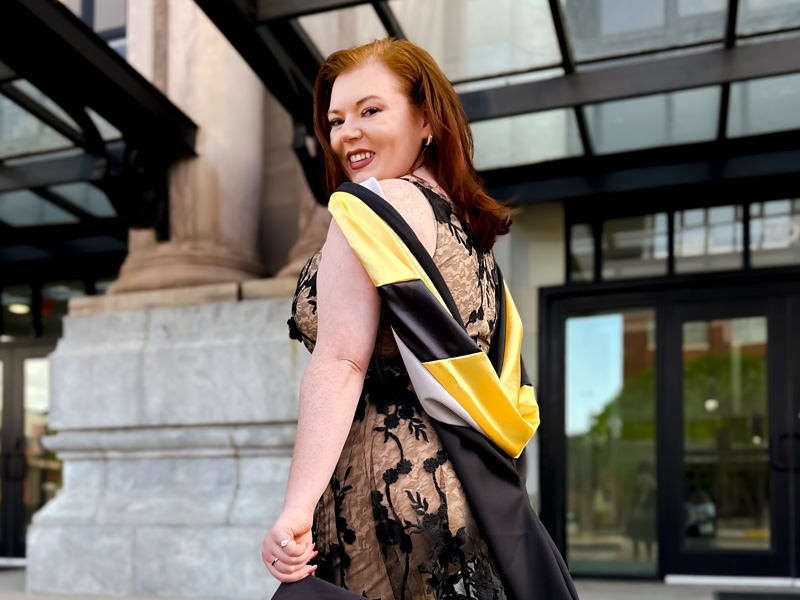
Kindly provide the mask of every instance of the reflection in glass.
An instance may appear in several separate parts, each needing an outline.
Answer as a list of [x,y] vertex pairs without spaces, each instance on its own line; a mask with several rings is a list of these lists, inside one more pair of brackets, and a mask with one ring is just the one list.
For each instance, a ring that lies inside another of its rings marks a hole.
[[574,111],[567,109],[556,109],[547,111],[470,123],[474,140],[474,162],[476,169],[483,170],[534,163],[580,155],[584,154]]
[[[690,550],[769,550],[771,543],[769,486],[770,482],[767,383],[767,320],[763,317],[744,318],[684,323],[683,368],[684,439],[684,520],[682,530],[683,548]],[[685,342],[692,336],[686,327],[705,328],[707,342],[704,347]]]
[[703,88],[602,103],[585,107],[584,111],[595,151],[599,154],[603,154],[647,148],[712,140],[716,137],[721,88],[715,87]]
[[25,454],[27,470],[23,491],[23,499],[25,510],[25,527],[29,525],[33,514],[55,495],[62,485],[61,464],[53,452],[45,449],[41,440],[48,433],[49,393],[49,363],[47,358],[30,358],[24,360],[24,416]]
[[512,75],[502,76],[483,79],[454,84],[455,91],[460,94],[489,89],[503,87],[544,80],[553,78],[563,76],[565,72],[563,68],[552,68]]
[[43,334],[49,337],[57,338],[62,336],[63,320],[68,312],[68,303],[71,298],[86,296],[85,285],[82,281],[52,281],[42,285],[41,318]]
[[13,156],[37,152],[41,152],[69,147],[73,145],[71,141],[12,101],[5,96],[0,95],[0,160]]
[[48,202],[38,195],[28,190],[20,190],[0,194],[0,221],[13,226],[26,226],[52,224],[74,223],[80,221],[77,217],[57,206]]
[[567,557],[572,573],[584,575],[608,574],[619,575],[655,575],[657,571],[658,545],[656,533],[657,493],[655,445],[655,314],[652,309],[590,316],[569,316],[566,325],[566,416],[567,440]]
[[730,205],[717,207],[692,209],[683,211],[676,211],[674,217],[675,241],[675,269],[676,273],[737,269],[742,267],[743,232],[742,209],[740,205]]
[[387,32],[371,4],[363,4],[346,8],[298,17],[298,22],[309,36],[324,58],[336,51],[362,45],[387,36]]
[[570,257],[569,278],[570,282],[586,282],[593,281],[594,277],[594,265],[595,261],[594,250],[594,237],[591,224],[576,224],[571,227],[570,234]]
[[750,232],[751,266],[756,267],[791,265],[800,263],[800,200],[796,199],[792,200],[787,199],[758,203],[751,203],[750,208]]
[[31,98],[79,132],[81,128],[78,125],[61,106],[52,100],[32,84],[24,79],[18,79],[11,82],[13,86]]
[[119,130],[99,114],[90,108],[85,110],[93,122],[103,140],[107,141],[121,138],[123,133]]
[[558,66],[562,61],[550,10],[547,0],[390,0],[389,4],[409,39],[429,51],[451,82],[549,66]]
[[800,0],[739,0],[737,19],[737,35],[745,35],[791,28],[800,25]]
[[731,83],[728,122],[728,137],[738,137],[800,128],[800,112],[797,108],[800,104],[800,73],[778,77],[774,77],[736,83]]
[[87,182],[75,182],[75,183],[56,185],[49,187],[48,190],[67,200],[74,205],[97,217],[112,217],[117,215],[108,198],[105,193],[95,186]]
[[576,60],[581,61],[682,46],[723,39],[727,9],[727,0],[561,0],[566,18],[567,29]]
[[650,276],[662,276],[667,274],[668,242],[668,216],[665,212],[659,214],[608,220],[603,223],[603,234],[602,241],[603,255],[602,276],[604,280]]
[[4,287],[0,293],[2,308],[2,331],[0,331],[4,339],[10,341],[16,338],[30,337],[33,331],[31,288],[26,285],[11,285]]

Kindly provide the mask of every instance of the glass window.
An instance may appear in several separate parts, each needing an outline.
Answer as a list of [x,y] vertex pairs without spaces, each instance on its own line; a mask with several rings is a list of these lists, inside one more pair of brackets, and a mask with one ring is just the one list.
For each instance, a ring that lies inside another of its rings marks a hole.
[[328,56],[337,50],[346,49],[365,44],[388,35],[383,25],[371,4],[363,4],[346,8],[299,17],[298,21],[300,25],[306,32],[324,57]]
[[32,336],[33,329],[31,289],[26,285],[15,285],[4,287],[0,296],[3,314],[1,333],[6,341],[11,341],[15,338],[23,338]]
[[27,465],[23,498],[25,509],[25,528],[29,526],[34,513],[53,497],[62,486],[62,475],[61,462],[57,460],[54,452],[46,449],[42,443],[42,438],[50,432],[48,426],[50,404],[49,399],[49,362],[47,358],[26,358],[23,363],[24,387],[23,405],[24,409],[25,454]]
[[567,507],[566,524],[567,558],[572,573],[582,575],[656,575],[658,561],[655,396],[655,344],[649,345],[655,330],[655,313],[652,309],[587,316],[569,316],[566,325],[566,361]]
[[739,0],[739,6],[737,16],[737,35],[745,35],[791,28],[800,25],[800,0]]
[[94,0],[94,30],[100,32],[125,27],[126,21],[126,4],[125,0]]
[[122,138],[122,133],[108,121],[89,107],[85,110],[97,128],[103,140],[106,141]]
[[570,234],[570,259],[569,276],[570,282],[589,282],[594,280],[594,265],[595,261],[594,246],[594,237],[591,224],[576,224],[571,227]]
[[601,154],[712,140],[716,137],[720,98],[720,87],[711,87],[602,103],[588,106],[584,109],[591,138],[596,153]]
[[68,303],[71,298],[86,296],[85,287],[83,281],[56,281],[46,283],[42,288],[42,294],[41,314],[43,335],[50,337],[61,337],[62,333],[63,319],[68,313]]
[[570,109],[556,109],[547,111],[470,123],[474,140],[474,161],[476,169],[482,170],[534,163],[582,155],[583,148],[574,111]]
[[693,209],[682,211],[677,211],[674,216],[675,240],[675,273],[685,273],[734,269],[742,268],[743,262],[742,254],[743,240],[742,206],[738,205]]
[[636,277],[659,276],[667,275],[668,241],[668,216],[665,212],[656,214],[609,220],[603,223],[602,246],[603,250],[602,278],[607,280]]
[[751,266],[756,267],[779,266],[800,264],[800,200],[796,199],[792,200],[787,199],[750,204],[750,232]]
[[567,31],[576,61],[582,61],[682,46],[719,40],[724,37],[727,12],[727,0],[561,0],[566,20]]
[[[771,545],[771,527],[769,433],[767,391],[767,322],[764,316],[684,323],[683,368],[684,456],[685,485],[681,536],[684,548],[691,550],[769,550]],[[689,343],[688,326],[705,329],[705,348]]]
[[108,45],[123,58],[127,58],[127,39],[125,36],[120,38],[116,38],[108,41]]
[[72,142],[45,123],[3,95],[0,95],[0,160],[13,156],[65,148],[73,146]]
[[23,79],[18,79],[10,83],[16,88],[30,97],[78,131],[82,130],[75,121],[61,107],[28,81]]
[[551,68],[525,73],[484,79],[454,84],[454,89],[460,94],[483,90],[520,84],[563,76],[565,72],[563,68]]
[[78,182],[74,183],[51,186],[49,190],[96,217],[111,217],[116,216],[116,212],[105,193],[95,186],[86,182]]
[[48,202],[38,195],[28,190],[20,190],[0,194],[0,221],[13,226],[24,226],[71,223],[79,222],[78,218],[59,207]]
[[489,76],[541,67],[559,65],[562,61],[549,6],[547,0],[390,0],[389,4],[409,39],[428,50],[450,80],[455,81]]
[[767,78],[731,84],[728,123],[728,137],[738,137],[800,128],[800,73],[784,76]]

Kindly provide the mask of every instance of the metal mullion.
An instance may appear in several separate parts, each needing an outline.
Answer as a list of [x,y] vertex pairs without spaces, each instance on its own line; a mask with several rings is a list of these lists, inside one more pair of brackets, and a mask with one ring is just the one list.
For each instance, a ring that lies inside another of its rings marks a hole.
[[30,191],[41,197],[46,201],[57,206],[67,212],[77,217],[83,221],[97,220],[97,217],[75,205],[50,190],[43,188],[32,188]]
[[0,61],[0,84],[4,84],[14,80],[18,78],[18,75],[9,67]]
[[668,228],[667,238],[668,246],[667,269],[667,276],[671,277],[675,275],[675,218],[676,212],[674,211],[667,212],[668,218]]
[[743,233],[742,237],[743,249],[743,261],[742,266],[743,270],[747,270],[751,269],[750,227],[750,202],[746,202],[737,206],[740,207],[743,212],[742,217],[742,223]]
[[54,113],[26,94],[18,89],[10,83],[0,85],[0,92],[22,108],[68,139],[76,145],[85,148],[87,144],[86,138],[81,131],[77,130]]
[[549,0],[549,5],[554,26],[562,58],[562,64],[566,75],[575,72],[575,65],[566,35],[566,31],[560,5],[560,0]]
[[722,83],[721,89],[718,124],[717,129],[717,140],[723,142],[727,136],[727,126],[729,111],[731,82]]
[[583,106],[575,106],[574,111],[581,141],[584,148],[585,156],[590,157],[594,155],[593,145],[588,131],[588,127],[583,110]]
[[598,218],[591,223],[594,241],[594,246],[593,283],[602,283],[602,274],[603,252],[602,244],[603,226],[603,222]]
[[390,8],[387,0],[375,0],[372,4],[387,32],[389,36],[399,40],[404,40],[408,38],[404,33],[402,27],[393,11]]
[[736,43],[736,27],[738,12],[739,0],[729,0],[728,5],[725,44],[726,48],[733,48]]
[[482,75],[455,80],[451,80],[451,84],[455,86],[463,84],[467,84],[477,82],[498,78],[515,76],[529,74],[556,69],[563,68],[561,64],[550,64],[546,65],[509,71],[488,75]]
[[800,39],[793,38],[774,42],[750,45],[646,62],[615,66],[600,70],[579,71],[567,76],[459,94],[470,122],[539,111],[644,96],[717,85],[725,83],[800,72]]
[[746,34],[741,34],[736,37],[738,41],[762,37],[769,37],[775,35],[775,34],[792,33],[800,32],[800,26],[792,27],[781,29],[757,32]]

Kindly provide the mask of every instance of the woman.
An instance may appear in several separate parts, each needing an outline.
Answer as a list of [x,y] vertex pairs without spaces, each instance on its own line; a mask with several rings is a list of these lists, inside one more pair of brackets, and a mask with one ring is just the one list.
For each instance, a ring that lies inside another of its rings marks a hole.
[[[513,303],[506,309],[504,288],[490,250],[497,236],[508,232],[512,214],[483,192],[471,162],[472,142],[469,126],[456,93],[429,54],[407,41],[384,40],[331,55],[322,67],[315,85],[315,129],[325,154],[329,189],[336,189],[346,181],[370,186],[376,194],[347,183],[330,201],[334,218],[324,247],[301,272],[290,327],[313,353],[301,385],[298,433],[283,511],[263,542],[262,557],[270,572],[282,582],[297,582],[312,573],[360,596],[380,599],[468,598],[576,598],[567,570],[529,506],[515,460],[538,424],[538,411],[519,360]],[[451,363],[456,379],[478,376],[478,382],[512,389],[513,410],[496,419],[492,403],[503,403],[490,393],[487,407],[478,398],[467,398],[452,377],[436,375],[437,383],[463,421],[449,419],[446,409],[421,393],[420,364]],[[512,386],[499,377],[504,358],[486,358],[495,338],[506,339],[507,311],[511,338],[503,378],[515,380]],[[414,363],[427,351],[423,338],[432,346],[473,349],[444,360]],[[419,276],[386,278],[385,265],[407,261]],[[452,398],[461,398],[469,411]]]

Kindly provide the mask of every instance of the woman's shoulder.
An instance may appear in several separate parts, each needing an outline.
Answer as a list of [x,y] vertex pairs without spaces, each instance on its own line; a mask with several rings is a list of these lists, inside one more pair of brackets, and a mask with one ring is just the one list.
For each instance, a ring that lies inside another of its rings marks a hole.
[[381,189],[387,202],[394,207],[416,234],[425,248],[432,254],[436,245],[436,231],[432,206],[426,197],[418,187],[406,179],[385,179],[379,181]]

